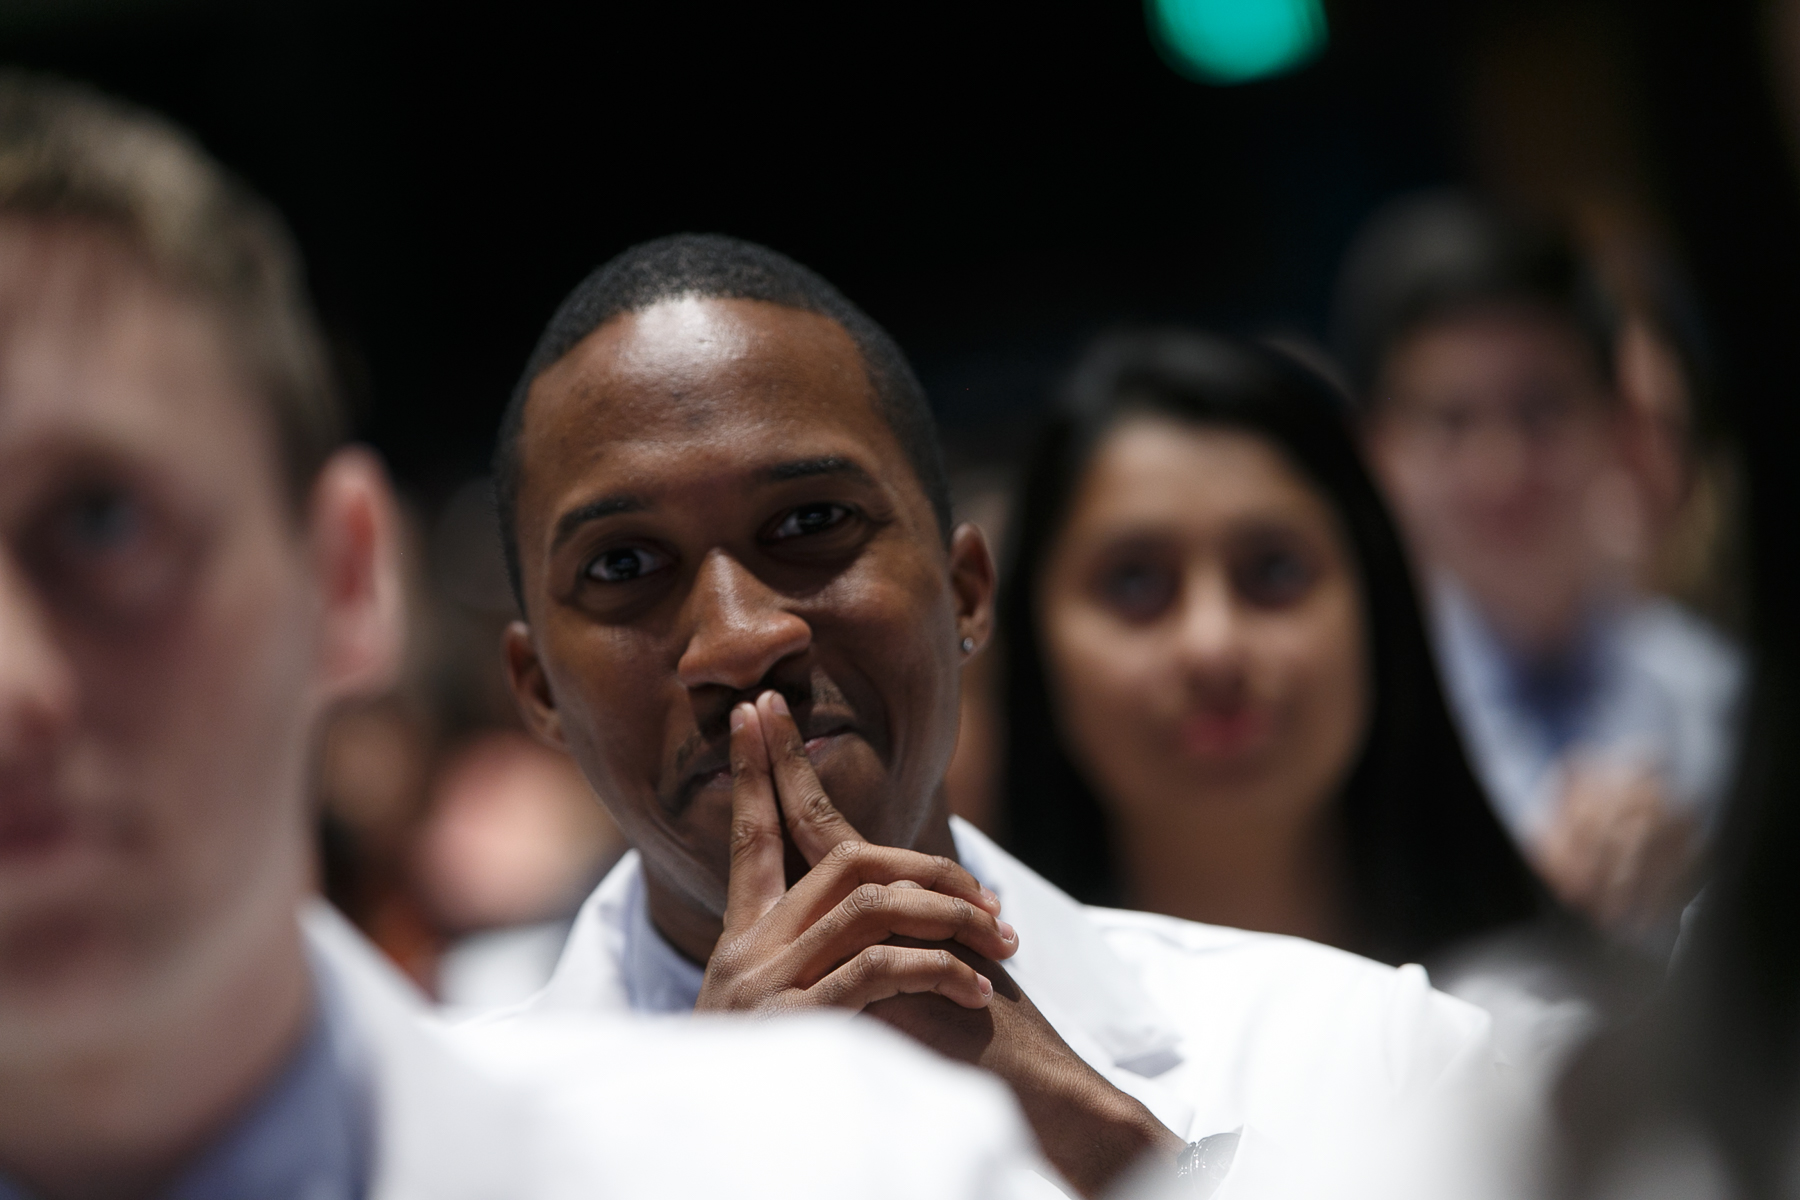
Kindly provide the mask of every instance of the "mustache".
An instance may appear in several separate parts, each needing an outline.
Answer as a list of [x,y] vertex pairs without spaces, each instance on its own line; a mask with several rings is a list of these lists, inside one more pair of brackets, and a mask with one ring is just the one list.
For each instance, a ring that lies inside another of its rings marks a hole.
[[701,787],[717,772],[730,767],[730,713],[739,703],[753,703],[763,693],[773,691],[782,696],[799,727],[804,731],[809,714],[817,708],[849,708],[841,691],[827,681],[793,680],[787,681],[765,680],[748,689],[720,689],[697,713],[696,729],[675,750],[672,767],[658,796],[659,804],[671,819],[678,819],[687,811]]

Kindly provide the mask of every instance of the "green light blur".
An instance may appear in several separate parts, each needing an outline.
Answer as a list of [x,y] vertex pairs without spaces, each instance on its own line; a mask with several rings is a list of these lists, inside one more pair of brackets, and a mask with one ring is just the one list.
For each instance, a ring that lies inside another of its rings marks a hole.
[[1170,65],[1185,75],[1213,85],[1243,83],[1289,71],[1311,60],[1325,47],[1327,28],[1321,0],[1147,0],[1148,18],[1154,42]]

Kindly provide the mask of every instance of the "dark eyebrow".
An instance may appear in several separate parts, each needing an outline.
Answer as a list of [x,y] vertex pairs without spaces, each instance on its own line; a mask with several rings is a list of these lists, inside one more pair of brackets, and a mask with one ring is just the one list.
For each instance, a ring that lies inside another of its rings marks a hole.
[[565,513],[557,520],[551,545],[552,554],[584,524],[610,515],[644,511],[649,507],[642,499],[628,494],[604,498],[584,504]]
[[852,460],[839,456],[827,456],[818,458],[789,461],[767,468],[758,473],[764,481],[774,483],[819,476],[839,474],[851,476],[864,483],[873,486],[875,481],[868,471]]
[[[763,482],[776,483],[819,476],[846,475],[871,486],[876,482],[868,471],[852,460],[841,456],[825,456],[782,463],[757,471],[757,475]],[[626,494],[607,497],[584,504],[565,513],[557,520],[550,548],[553,553],[584,524],[615,514],[647,511],[649,504],[640,497]]]

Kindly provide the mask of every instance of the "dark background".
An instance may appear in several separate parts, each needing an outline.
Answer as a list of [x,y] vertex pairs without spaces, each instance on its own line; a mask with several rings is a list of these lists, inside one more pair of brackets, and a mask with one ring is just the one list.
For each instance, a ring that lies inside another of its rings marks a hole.
[[1082,335],[1123,319],[1171,318],[1323,336],[1336,260],[1359,221],[1386,196],[1423,185],[1472,182],[1529,202],[1620,209],[1667,244],[1692,273],[1719,353],[1723,422],[1747,447],[1762,597],[1790,596],[1785,537],[1792,501],[1800,289],[1800,215],[1763,5],[1735,2],[1329,0],[1330,46],[1319,61],[1285,78],[1221,89],[1182,79],[1156,56],[1137,3],[711,6],[514,4],[481,12],[399,2],[18,0],[0,14],[0,59],[87,79],[171,114],[287,212],[305,250],[316,293],[349,375],[360,427],[427,511],[484,464],[497,413],[543,319],[583,272],[633,241],[681,229],[721,230],[764,241],[818,268],[893,331],[916,360],[955,445],[1004,450]]
[[356,364],[363,427],[409,484],[431,491],[480,466],[501,403],[547,313],[584,272],[634,241],[682,229],[725,231],[769,243],[818,268],[893,331],[915,357],[949,424],[966,424],[1028,401],[1080,331],[1122,316],[1188,316],[1230,324],[1318,326],[1335,260],[1358,219],[1388,192],[1459,176],[1456,75],[1466,31],[1441,2],[1354,0],[1332,6],[1331,51],[1310,69],[1278,81],[1220,90],[1182,80],[1156,57],[1137,4],[811,6],[511,5],[482,13],[376,0],[359,4],[142,4],[15,19],[0,35],[6,59],[81,77],[170,113],[283,208],[298,231],[329,326]]

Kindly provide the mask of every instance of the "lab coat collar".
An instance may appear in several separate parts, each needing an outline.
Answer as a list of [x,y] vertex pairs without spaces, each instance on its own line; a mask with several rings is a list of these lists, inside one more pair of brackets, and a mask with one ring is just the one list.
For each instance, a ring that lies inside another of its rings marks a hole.
[[537,994],[518,1007],[518,1011],[602,1011],[620,1013],[632,1011],[632,996],[625,976],[630,958],[627,945],[632,900],[642,889],[642,870],[639,852],[632,850],[623,855],[583,903],[571,927],[565,946],[549,981]]
[[1020,948],[1004,967],[1055,1023],[1058,1014],[1077,1023],[1109,1056],[1116,1067],[1151,1078],[1179,1064],[1181,1034],[1138,982],[1136,971],[1109,947],[1087,908],[1002,849],[967,821],[953,816],[950,826],[961,863],[1000,898],[1003,916],[1019,932]]

